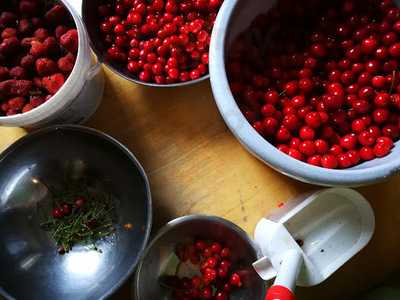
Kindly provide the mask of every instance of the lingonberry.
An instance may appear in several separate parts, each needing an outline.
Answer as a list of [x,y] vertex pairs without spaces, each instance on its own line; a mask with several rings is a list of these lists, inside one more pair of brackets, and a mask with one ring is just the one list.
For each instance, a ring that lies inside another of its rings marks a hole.
[[299,135],[301,139],[306,140],[313,140],[315,136],[315,132],[314,129],[309,126],[304,126],[300,128]]
[[63,213],[61,209],[62,208],[55,208],[52,210],[52,214],[53,218],[54,218],[58,219],[63,217]]
[[337,158],[334,155],[330,154],[326,154],[321,157],[321,166],[325,168],[333,169],[337,168],[338,164]]
[[238,273],[233,273],[230,278],[230,283],[232,286],[241,287],[242,285],[241,278]]
[[382,108],[378,108],[373,111],[372,115],[374,122],[378,124],[382,124],[386,122],[388,120],[389,116],[389,111],[386,109]]

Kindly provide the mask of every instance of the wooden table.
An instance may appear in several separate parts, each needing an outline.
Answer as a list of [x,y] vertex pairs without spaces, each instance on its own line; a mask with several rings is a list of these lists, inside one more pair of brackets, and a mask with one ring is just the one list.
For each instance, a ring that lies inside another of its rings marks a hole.
[[[120,140],[136,155],[143,165],[149,177],[154,200],[154,223],[153,232],[168,221],[179,216],[195,213],[202,213],[216,215],[229,219],[243,228],[251,235],[258,220],[280,203],[315,187],[292,180],[276,172],[249,154],[238,142],[228,130],[218,112],[212,96],[209,81],[190,87],[167,89],[148,88],[130,83],[105,70],[106,80],[104,101],[99,109],[87,125],[100,129]],[[400,266],[400,217],[397,191],[400,184],[400,177],[394,177],[389,182],[365,188],[358,189],[369,199],[376,213],[376,232],[371,244],[327,281],[319,286],[305,289],[299,289],[299,300],[304,299],[346,299],[375,285]],[[130,299],[130,280],[111,299],[122,300]]]

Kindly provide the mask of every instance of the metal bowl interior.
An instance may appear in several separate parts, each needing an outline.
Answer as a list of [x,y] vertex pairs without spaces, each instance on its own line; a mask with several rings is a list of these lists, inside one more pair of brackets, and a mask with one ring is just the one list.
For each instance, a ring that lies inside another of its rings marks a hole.
[[[7,298],[24,299],[102,299],[113,293],[129,276],[139,260],[148,240],[152,220],[151,199],[148,181],[142,168],[133,155],[123,146],[115,140],[95,130],[79,126],[54,126],[31,133],[15,143],[0,155],[0,264],[3,271],[0,274],[0,293]],[[118,222],[116,233],[97,244],[103,253],[92,250],[84,246],[76,246],[66,255],[59,255],[51,236],[40,228],[39,206],[49,201],[50,193],[47,186],[63,187],[64,178],[69,179],[87,178],[92,186],[108,191],[116,197]],[[130,223],[134,226],[129,232],[123,228],[124,223]]]
[[216,217],[195,215],[178,218],[170,222],[163,228],[160,231],[147,249],[139,265],[137,270],[133,288],[134,299],[138,300],[159,299],[172,299],[168,290],[160,286],[158,279],[175,248],[179,244],[187,242],[197,238],[208,240],[215,240],[220,242],[231,248],[232,252],[232,261],[239,271],[242,276],[244,287],[232,293],[230,299],[234,300],[245,299],[251,299],[253,300],[262,299],[265,292],[265,283],[256,273],[252,267],[252,263],[257,259],[257,251],[254,245],[245,232],[234,224],[226,220]]
[[107,48],[102,41],[99,29],[99,22],[97,14],[97,9],[100,4],[105,2],[100,0],[82,0],[82,15],[90,40],[91,45],[93,50],[96,54],[99,61],[105,64],[114,72],[125,79],[132,82],[143,85],[153,87],[177,87],[190,85],[198,83],[210,78],[209,77],[209,74],[203,76],[195,80],[184,82],[169,84],[159,84],[141,81],[136,77],[132,76],[126,69],[123,65],[119,64],[109,61],[106,57]]

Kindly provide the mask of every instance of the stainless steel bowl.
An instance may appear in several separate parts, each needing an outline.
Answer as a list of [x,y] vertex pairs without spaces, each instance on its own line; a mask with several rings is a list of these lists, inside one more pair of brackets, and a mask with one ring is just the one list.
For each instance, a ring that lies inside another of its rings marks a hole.
[[[7,149],[0,156],[0,294],[9,299],[75,299],[103,299],[112,294],[130,275],[137,263],[148,241],[152,218],[151,198],[148,181],[142,167],[130,151],[114,139],[98,131],[80,126],[54,126],[37,131],[26,136]],[[115,235],[99,243],[100,253],[83,246],[77,246],[65,255],[58,255],[54,242],[49,234],[41,229],[37,207],[50,199],[48,186],[60,186],[65,178],[70,179],[86,178],[97,188],[107,190],[117,198],[117,207],[118,223]],[[134,227],[129,231],[125,230],[122,225],[130,222]]]
[[257,251],[254,244],[244,231],[234,224],[224,219],[218,217],[199,215],[191,215],[182,217],[169,222],[162,228],[152,241],[146,251],[137,269],[132,291],[135,300],[164,299],[170,299],[168,291],[160,286],[158,279],[161,274],[163,268],[173,252],[177,244],[183,243],[194,238],[219,241],[232,249],[232,261],[236,266],[240,266],[241,274],[246,274],[242,277],[244,286],[233,293],[230,298],[232,300],[247,299],[256,300],[262,299],[265,292],[265,285],[253,269],[252,264],[257,258]]
[[105,64],[114,72],[125,79],[132,82],[143,85],[153,87],[175,87],[186,86],[198,83],[210,78],[209,73],[195,80],[170,84],[159,84],[141,81],[139,78],[135,77],[126,70],[124,66],[110,61],[106,57],[106,47],[102,41],[100,34],[99,27],[99,23],[97,13],[99,5],[103,4],[105,2],[101,0],[82,0],[82,15],[90,40],[92,48],[96,55],[99,61]]

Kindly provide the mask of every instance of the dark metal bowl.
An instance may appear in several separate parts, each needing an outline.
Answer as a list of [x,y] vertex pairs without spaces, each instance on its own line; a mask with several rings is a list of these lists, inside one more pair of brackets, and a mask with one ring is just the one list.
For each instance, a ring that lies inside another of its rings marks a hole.
[[243,287],[233,292],[230,297],[231,300],[260,300],[264,299],[266,284],[257,274],[252,267],[252,263],[257,260],[258,256],[256,246],[244,231],[236,225],[229,221],[218,217],[201,215],[191,215],[178,218],[171,221],[162,228],[151,242],[146,251],[137,269],[132,290],[134,299],[137,300],[147,300],[170,299],[168,290],[160,286],[159,279],[173,252],[178,244],[185,243],[195,238],[218,241],[231,248],[231,259],[234,265],[242,276]]
[[[136,265],[148,241],[152,218],[151,198],[148,181],[143,169],[130,151],[114,139],[96,130],[78,126],[63,125],[46,128],[29,134],[0,154],[0,294],[10,299],[75,299],[103,299],[110,295],[129,277]],[[60,186],[64,180],[64,175],[68,179],[86,178],[97,188],[106,190],[116,196],[118,221],[116,234],[98,243],[102,254],[83,246],[74,246],[70,252],[64,255],[58,255],[54,242],[49,234],[41,229],[38,205],[48,202],[50,196],[47,186]],[[134,226],[129,232],[122,225],[130,222]]]
[[177,87],[190,85],[195,84],[204,80],[209,79],[209,73],[195,80],[170,84],[159,84],[141,81],[139,78],[135,77],[126,70],[125,67],[113,62],[108,60],[106,57],[107,48],[103,43],[100,35],[99,26],[99,22],[97,14],[98,8],[105,1],[97,0],[82,0],[82,15],[90,40],[91,45],[93,50],[97,56],[98,60],[103,63],[107,65],[111,70],[120,76],[129,81],[147,86],[156,87]]

